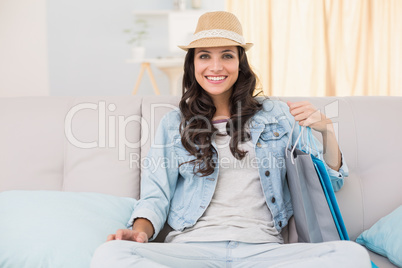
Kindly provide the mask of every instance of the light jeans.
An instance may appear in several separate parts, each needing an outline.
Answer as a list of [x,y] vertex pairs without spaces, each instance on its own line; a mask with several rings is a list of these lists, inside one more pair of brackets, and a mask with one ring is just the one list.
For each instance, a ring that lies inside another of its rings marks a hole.
[[287,267],[291,268],[300,267],[318,267],[323,268],[340,267],[367,268],[371,267],[369,256],[366,250],[356,243],[348,241],[340,241],[312,244],[299,243],[291,244],[264,243],[254,244],[231,241],[215,242],[158,243],[140,243],[128,241],[114,240],[102,244],[96,251],[92,259],[91,268],[110,268],[141,267],[145,268],[170,267],[177,268],[234,267]]

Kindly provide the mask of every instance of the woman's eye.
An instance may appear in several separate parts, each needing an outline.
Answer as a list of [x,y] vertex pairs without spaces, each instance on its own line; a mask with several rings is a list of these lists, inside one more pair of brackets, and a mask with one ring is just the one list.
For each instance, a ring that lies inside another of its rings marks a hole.
[[233,55],[229,54],[225,54],[222,56],[226,59],[232,59],[233,57]]
[[203,55],[200,55],[200,59],[205,59],[209,58],[209,55],[205,54],[201,54]]

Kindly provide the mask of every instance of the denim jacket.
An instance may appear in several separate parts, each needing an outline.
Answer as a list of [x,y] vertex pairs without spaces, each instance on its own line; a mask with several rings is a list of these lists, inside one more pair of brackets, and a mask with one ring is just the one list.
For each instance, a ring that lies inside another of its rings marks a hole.
[[[206,210],[213,196],[217,182],[219,171],[219,163],[211,175],[204,177],[194,174],[192,163],[180,164],[196,158],[186,151],[182,144],[179,128],[180,120],[180,112],[176,110],[165,115],[160,122],[155,138],[147,157],[143,162],[141,185],[141,197],[136,206],[129,222],[128,226],[132,225],[133,220],[137,218],[147,218],[153,225],[155,232],[150,240],[154,239],[163,227],[166,220],[173,229],[180,231],[186,228],[193,226]],[[290,194],[286,179],[286,170],[284,158],[285,150],[289,138],[291,135],[293,145],[299,134],[298,127],[290,134],[294,119],[285,103],[275,100],[258,98],[264,107],[254,115],[248,124],[257,159],[260,178],[266,203],[272,214],[275,227],[279,232],[287,225],[289,219],[293,214]],[[348,170],[342,155],[342,166],[338,172],[327,167],[335,192],[343,186],[343,178],[348,175]],[[320,150],[322,151],[322,145],[318,142]],[[214,160],[217,161],[217,155],[214,155]],[[213,140],[212,145],[216,147]]]

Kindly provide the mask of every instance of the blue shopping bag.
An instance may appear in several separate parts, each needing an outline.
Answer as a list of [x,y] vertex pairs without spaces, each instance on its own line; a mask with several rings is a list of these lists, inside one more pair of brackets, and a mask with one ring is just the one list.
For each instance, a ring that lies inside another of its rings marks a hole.
[[321,184],[325,196],[334,221],[336,227],[338,232],[338,234],[341,240],[350,240],[338,205],[333,187],[328,173],[324,162],[320,159],[321,157],[311,131],[311,128],[307,127],[307,137],[308,143],[307,141],[308,146],[313,145],[316,151],[317,151],[318,157],[317,157],[312,154],[311,153],[311,157]]

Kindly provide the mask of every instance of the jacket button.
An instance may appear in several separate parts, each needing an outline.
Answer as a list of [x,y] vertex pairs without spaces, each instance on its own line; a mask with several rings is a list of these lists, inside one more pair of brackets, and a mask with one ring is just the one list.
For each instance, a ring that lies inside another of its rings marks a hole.
[[261,143],[259,142],[255,145],[257,145],[257,147],[261,147]]
[[271,173],[267,170],[265,173],[266,176],[269,176],[270,174]]
[[273,134],[276,138],[277,136],[278,138],[279,134],[278,132],[274,132]]
[[282,222],[280,220],[278,224],[280,228],[281,226],[282,228]]
[[274,203],[275,203],[276,200],[275,197],[272,197],[271,202]]

